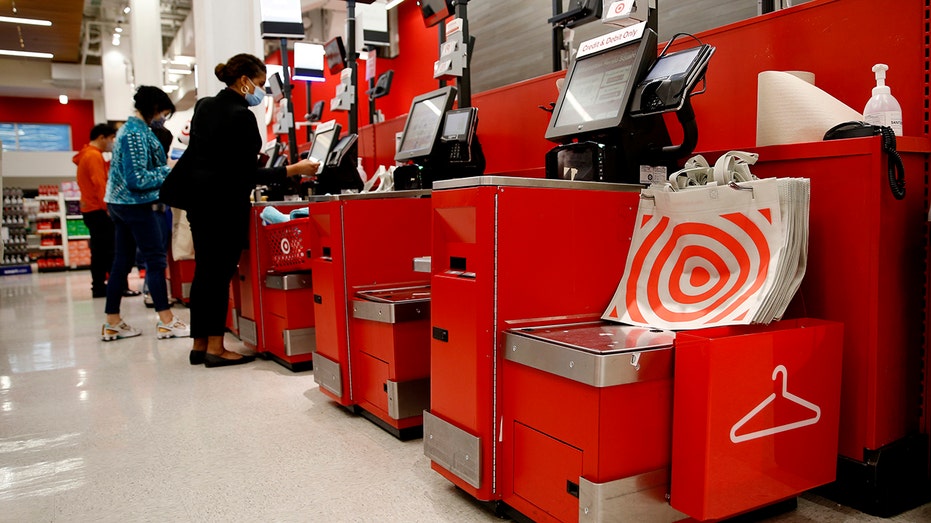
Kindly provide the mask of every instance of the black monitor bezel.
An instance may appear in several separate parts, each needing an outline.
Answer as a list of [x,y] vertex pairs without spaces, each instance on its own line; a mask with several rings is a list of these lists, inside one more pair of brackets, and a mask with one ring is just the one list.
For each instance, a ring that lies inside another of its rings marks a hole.
[[[466,143],[471,143],[470,137],[474,135],[474,129],[477,123],[477,114],[478,110],[475,106],[447,111],[444,115],[442,129],[440,135],[440,142],[452,142],[456,141]],[[450,116],[458,114],[468,114],[468,126],[464,133],[451,134],[448,125]]]
[[343,41],[341,36],[337,36],[324,43],[324,50],[326,65],[330,74],[337,74],[346,68],[347,60],[347,55]]
[[[575,60],[567,74],[546,130],[545,139],[559,143],[569,142],[576,138],[581,139],[587,136],[596,136],[603,133],[610,133],[616,131],[621,125],[627,115],[627,111],[634,91],[641,79],[655,59],[657,51],[657,34],[651,30],[645,27],[643,35],[640,39],[591,54]],[[584,124],[575,123],[558,126],[556,124],[565,102],[565,98],[571,84],[572,79],[579,65],[586,60],[595,58],[611,52],[617,52],[621,49],[627,49],[632,46],[637,46],[637,51],[635,57],[636,70],[633,78],[628,81],[623,98],[623,106],[615,117],[591,121]]]
[[394,72],[393,70],[387,70],[378,77],[370,93],[370,98],[374,100],[375,99],[388,95],[390,92],[393,80]]
[[431,27],[436,25],[447,18],[453,15],[455,11],[452,0],[435,0],[438,1],[443,1],[445,5],[445,9],[438,12],[434,11],[428,15],[425,10],[427,7],[433,7],[432,3],[428,6],[428,2],[425,0],[420,1],[420,10],[426,27]]
[[351,151],[352,147],[357,143],[358,135],[354,133],[350,133],[340,138],[336,144],[332,146],[329,154],[325,162],[325,165],[332,168],[339,167],[340,163],[343,161],[346,154]]
[[[692,90],[704,75],[711,57],[715,53],[715,48],[708,44],[701,44],[693,47],[683,49],[657,57],[652,63],[644,77],[638,85],[635,93],[631,101],[642,103],[642,93],[653,84],[653,89],[662,84],[669,94],[669,99],[665,105],[645,108],[631,105],[630,112],[631,116],[642,116],[680,110],[684,105]],[[691,58],[685,67],[681,67],[664,76],[654,75],[657,68],[665,63],[692,54]]]
[[[330,121],[320,124],[314,132],[313,141],[310,149],[308,152],[308,158],[312,157],[319,161],[321,164],[317,172],[318,176],[326,168],[326,162],[333,148],[340,139],[341,126],[334,119]],[[333,136],[327,149],[322,156],[317,156],[312,154],[315,150],[319,136],[325,133],[329,133],[332,132]]]
[[269,86],[269,94],[273,97],[273,101],[277,102],[284,98],[284,85],[281,77],[277,71],[267,78]]
[[325,100],[319,100],[313,104],[311,111],[308,117],[308,121],[313,122],[317,122],[321,120],[323,112],[325,108]]
[[[451,109],[454,102],[457,91],[456,87],[452,86],[446,86],[439,89],[425,93],[414,98],[407,116],[399,145],[399,149],[395,156],[395,161],[406,161],[429,157],[434,151],[439,140],[439,136],[441,128],[445,119],[445,113]],[[445,96],[444,104],[441,108],[441,113],[437,119],[436,124],[433,130],[434,139],[429,148],[423,148],[407,150],[401,149],[407,137],[409,129],[411,117],[417,104],[441,96]]]
[[280,141],[274,140],[276,141],[270,141],[263,145],[261,153],[266,156],[266,161],[264,167],[272,167],[277,156],[282,149]]

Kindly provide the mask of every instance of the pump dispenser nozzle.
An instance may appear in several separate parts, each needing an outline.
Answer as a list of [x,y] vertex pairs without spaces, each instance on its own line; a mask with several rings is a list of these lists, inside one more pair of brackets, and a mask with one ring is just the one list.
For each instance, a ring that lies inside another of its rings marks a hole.
[[890,68],[885,64],[877,64],[872,67],[872,70],[875,74],[876,84],[872,91],[872,95],[883,94],[889,94],[891,91],[889,87],[885,85],[886,71]]

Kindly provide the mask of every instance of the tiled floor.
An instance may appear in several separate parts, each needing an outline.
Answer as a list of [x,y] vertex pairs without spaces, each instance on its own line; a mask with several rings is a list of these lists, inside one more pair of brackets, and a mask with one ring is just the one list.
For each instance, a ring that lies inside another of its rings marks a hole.
[[[189,339],[155,340],[155,314],[137,298],[124,299],[124,319],[145,331],[141,337],[106,343],[99,341],[103,299],[91,300],[87,271],[0,277],[0,522],[181,521],[462,522],[499,520],[430,469],[419,440],[402,443],[366,420],[335,406],[318,391],[311,372],[294,374],[273,362],[261,361],[239,367],[208,369],[188,365]],[[799,500],[799,509],[771,521],[792,522],[882,521],[808,494]],[[931,504],[894,518],[898,522],[931,521]],[[186,321],[189,311],[177,306],[174,311]],[[229,336],[228,347],[241,350],[239,342]]]

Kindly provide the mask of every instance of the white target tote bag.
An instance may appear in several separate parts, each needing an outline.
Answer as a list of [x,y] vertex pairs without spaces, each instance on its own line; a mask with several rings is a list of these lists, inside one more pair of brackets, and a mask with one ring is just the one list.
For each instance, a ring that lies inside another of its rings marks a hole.
[[778,179],[767,179],[738,182],[733,179],[725,185],[702,185],[680,190],[670,184],[645,188],[642,192],[630,250],[621,282],[602,319],[646,327],[680,330],[753,323],[774,286],[780,259],[785,253],[785,229],[781,212]]

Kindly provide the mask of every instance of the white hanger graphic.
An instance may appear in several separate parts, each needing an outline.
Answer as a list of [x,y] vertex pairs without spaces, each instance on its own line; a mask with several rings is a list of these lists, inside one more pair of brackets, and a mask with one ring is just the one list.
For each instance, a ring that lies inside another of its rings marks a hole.
[[787,370],[785,366],[779,365],[773,371],[772,380],[776,381],[778,375],[783,374],[781,392],[783,397],[814,412],[814,416],[807,419],[742,435],[737,435],[737,431],[768,405],[776,399],[776,392],[772,393],[763,401],[734,425],[730,431],[730,438],[732,442],[737,443],[768,436],[778,433],[792,430],[817,423],[820,419],[821,411],[818,406],[788,392],[787,387]]

